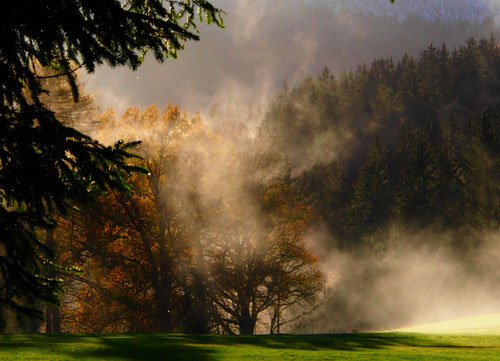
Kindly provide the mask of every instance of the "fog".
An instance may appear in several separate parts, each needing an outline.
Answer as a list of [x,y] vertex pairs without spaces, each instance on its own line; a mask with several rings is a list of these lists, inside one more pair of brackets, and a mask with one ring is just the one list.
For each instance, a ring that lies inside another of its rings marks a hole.
[[[319,333],[388,330],[406,326],[437,322],[467,316],[498,312],[499,308],[498,300],[500,296],[500,273],[497,266],[500,261],[500,237],[498,233],[482,235],[486,241],[473,250],[458,252],[452,247],[453,235],[449,233],[434,233],[424,230],[392,230],[392,236],[387,241],[388,249],[368,250],[349,252],[336,247],[332,249],[330,235],[319,226],[309,233],[309,241],[322,255],[322,270],[327,273],[328,283],[328,294],[322,307],[313,315],[295,328],[294,332]],[[321,244],[329,244],[324,249]]]

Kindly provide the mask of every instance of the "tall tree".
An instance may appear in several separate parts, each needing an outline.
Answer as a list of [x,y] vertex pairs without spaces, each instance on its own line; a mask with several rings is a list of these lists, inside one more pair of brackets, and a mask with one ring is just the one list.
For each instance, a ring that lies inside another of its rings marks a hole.
[[[105,141],[113,141],[118,137],[130,140],[139,137],[144,140],[137,152],[143,157],[138,163],[149,171],[147,176],[137,175],[129,178],[134,187],[134,193],[126,195],[115,192],[104,195],[91,211],[92,217],[84,216],[80,218],[84,225],[80,251],[89,255],[96,269],[87,269],[89,282],[84,288],[100,292],[99,297],[107,298],[107,310],[114,309],[113,313],[124,322],[110,323],[104,329],[110,331],[125,331],[145,329],[167,331],[186,331],[178,328],[182,299],[179,291],[187,286],[181,280],[180,267],[190,263],[190,241],[192,237],[187,213],[190,209],[185,203],[185,195],[181,187],[189,182],[181,172],[181,167],[186,171],[195,167],[196,162],[182,166],[178,159],[184,142],[195,136],[203,129],[199,116],[189,117],[176,106],[167,106],[163,112],[154,105],[142,112],[136,108],[128,108],[119,121],[109,111],[104,114],[99,125],[99,138]],[[91,324],[85,313],[98,314],[101,302],[94,304],[86,302],[84,295],[80,312],[85,324]],[[103,321],[95,325],[102,328]]]
[[280,332],[280,326],[296,320],[316,306],[319,300],[318,296],[323,287],[323,275],[317,268],[318,260],[307,247],[303,238],[311,217],[311,209],[300,195],[294,192],[285,179],[271,179],[264,183],[257,174],[264,170],[269,171],[257,157],[248,161],[248,154],[242,158],[247,172],[243,172],[249,192],[239,192],[228,195],[222,200],[218,215],[209,226],[209,235],[212,246],[207,253],[211,263],[213,285],[210,289],[211,298],[217,308],[216,321],[226,333],[253,334],[265,311],[270,311],[270,332]]

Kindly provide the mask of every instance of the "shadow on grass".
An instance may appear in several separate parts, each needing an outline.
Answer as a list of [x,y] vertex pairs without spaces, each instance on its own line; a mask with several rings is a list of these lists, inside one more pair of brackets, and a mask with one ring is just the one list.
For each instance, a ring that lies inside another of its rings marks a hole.
[[60,335],[0,335],[0,360],[2,352],[14,354],[22,350],[31,350],[43,359],[52,360],[51,355],[56,355],[60,358],[71,360],[88,359],[110,360],[151,361],[194,361],[216,361],[214,346],[209,344],[195,344],[190,341],[189,337],[161,334],[136,335],[132,334],[110,334],[104,335],[82,334],[62,334]]
[[36,349],[39,353],[49,356],[53,351],[60,355],[66,355],[72,359],[94,358],[111,360],[115,359],[135,361],[178,360],[214,361],[218,359],[217,350],[222,348],[239,347],[247,347],[268,348],[284,350],[309,350],[313,351],[332,350],[357,352],[356,351],[376,350],[394,346],[407,347],[466,348],[472,347],[453,344],[450,340],[440,342],[439,339],[411,334],[354,334],[255,336],[186,335],[146,334],[73,335],[69,334],[57,335],[8,335],[0,336],[0,351],[10,350],[15,351],[26,347]]
[[277,349],[304,350],[318,351],[323,350],[354,351],[361,351],[369,349],[380,349],[397,346],[406,347],[425,347],[448,348],[470,348],[473,346],[456,345],[448,341],[439,343],[435,337],[429,337],[412,334],[388,333],[377,333],[375,334],[340,334],[306,335],[286,335],[238,336],[220,336],[216,335],[204,336],[183,336],[184,339],[189,339],[200,344],[207,342],[213,344],[232,346],[245,345]]

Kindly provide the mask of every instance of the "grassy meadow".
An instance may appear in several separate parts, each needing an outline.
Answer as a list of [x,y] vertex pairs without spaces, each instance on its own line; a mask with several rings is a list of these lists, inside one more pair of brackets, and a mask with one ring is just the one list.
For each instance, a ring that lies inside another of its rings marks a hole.
[[45,360],[49,361],[68,360],[120,360],[124,361],[173,360],[197,361],[277,360],[409,360],[500,360],[500,336],[492,334],[485,335],[475,334],[446,334],[368,333],[362,334],[310,335],[251,336],[229,336],[207,335],[202,336],[157,334],[143,335],[122,334],[118,335],[76,335],[72,334],[52,335],[0,335],[0,360]]

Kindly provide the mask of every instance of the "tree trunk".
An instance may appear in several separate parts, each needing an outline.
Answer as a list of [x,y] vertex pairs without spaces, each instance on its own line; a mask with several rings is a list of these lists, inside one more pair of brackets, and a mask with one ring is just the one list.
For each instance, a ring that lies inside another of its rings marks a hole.
[[169,333],[173,331],[171,316],[170,314],[171,312],[168,308],[163,308],[159,310],[158,318],[159,326],[159,331]]
[[244,310],[243,311],[241,317],[239,321],[239,330],[241,335],[252,335],[254,334],[256,321],[254,318],[250,316],[250,313],[248,309]]
[[24,323],[23,328],[23,332],[26,333],[32,334],[40,332],[39,331],[39,330],[41,322],[39,319],[31,318],[27,318]]
[[53,326],[53,332],[55,333],[59,333],[61,332],[60,317],[60,311],[59,307],[54,307],[53,314],[53,320],[52,318]]
[[50,306],[47,306],[45,312],[45,321],[46,319],[45,328],[45,332],[46,334],[50,334],[54,333],[53,330],[52,321],[52,317],[51,310]]
[[[45,333],[60,333],[61,328],[60,325],[60,312],[58,307],[53,305],[47,305],[45,312],[46,318]],[[55,251],[56,246],[54,236],[54,229],[47,229],[46,232],[45,244],[52,252],[56,252]],[[49,275],[54,278],[57,274],[53,273]]]
[[194,318],[192,328],[192,332],[198,334],[209,334],[209,314],[207,298],[206,285],[202,278],[203,276],[196,273],[194,282],[195,288],[195,292],[196,298],[194,308]]
[[159,331],[164,332],[171,332],[173,331],[171,307],[168,292],[163,285],[160,285],[156,291],[157,315]]
[[49,334],[54,333],[59,333],[61,332],[60,323],[60,315],[59,308],[51,305],[46,307],[46,330],[45,332]]

